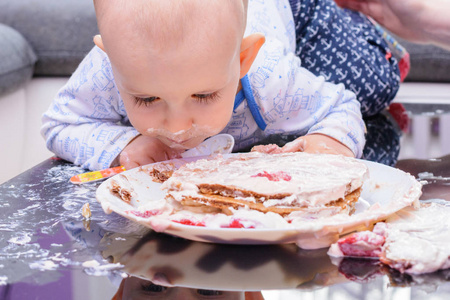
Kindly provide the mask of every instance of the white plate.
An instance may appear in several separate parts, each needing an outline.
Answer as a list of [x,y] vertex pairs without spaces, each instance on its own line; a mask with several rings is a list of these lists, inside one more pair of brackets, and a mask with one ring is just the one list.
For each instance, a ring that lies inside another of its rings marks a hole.
[[[239,244],[262,244],[295,243],[300,247],[306,249],[314,249],[327,247],[338,240],[339,236],[357,230],[363,230],[370,229],[373,224],[384,219],[398,211],[417,202],[421,194],[421,185],[413,176],[400,170],[380,164],[367,161],[361,161],[369,167],[370,178],[364,182],[361,198],[366,201],[360,200],[355,213],[351,216],[339,215],[312,220],[308,220],[291,228],[240,229],[232,228],[212,228],[180,224],[157,216],[151,217],[139,217],[131,213],[152,201],[163,201],[164,193],[160,188],[160,183],[153,182],[150,176],[138,168],[126,171],[111,178],[104,182],[98,187],[96,195],[106,213],[114,212],[157,231],[166,233],[192,240],[205,242]],[[133,190],[134,195],[128,204],[109,191],[111,180],[126,178],[127,188]],[[171,160],[177,166],[196,159],[194,158]]]

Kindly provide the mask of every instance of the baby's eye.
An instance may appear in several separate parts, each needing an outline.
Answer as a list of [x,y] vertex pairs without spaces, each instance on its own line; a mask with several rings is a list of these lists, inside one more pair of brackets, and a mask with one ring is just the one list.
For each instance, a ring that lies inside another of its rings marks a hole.
[[221,291],[212,290],[208,290],[198,289],[197,292],[197,294],[204,296],[219,296],[223,294],[223,292]]
[[137,104],[139,105],[143,105],[147,106],[160,99],[159,97],[134,97]]
[[167,287],[162,286],[158,285],[156,285],[150,282],[151,283],[146,284],[142,284],[141,286],[142,290],[146,291],[147,292],[160,293],[165,291],[166,289],[167,291]]
[[196,99],[199,103],[209,103],[219,99],[219,93],[217,92],[213,92],[215,93],[203,94],[193,94],[192,97]]

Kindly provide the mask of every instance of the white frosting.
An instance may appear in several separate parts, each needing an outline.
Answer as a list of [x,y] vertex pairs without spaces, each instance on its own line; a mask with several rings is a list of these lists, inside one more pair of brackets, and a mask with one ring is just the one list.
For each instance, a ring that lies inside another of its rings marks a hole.
[[[334,257],[343,257],[344,255],[344,254],[341,250],[338,244],[339,243],[333,243],[330,247],[327,253],[329,256]],[[337,262],[340,263],[340,261]]]
[[169,217],[173,221],[180,222],[184,220],[189,220],[192,224],[196,224],[210,228],[227,228],[235,221],[239,222],[243,228],[271,228],[275,229],[280,228],[291,228],[290,224],[282,217],[278,214],[270,212],[265,213],[245,208],[240,208],[236,210],[231,208],[233,215],[226,215],[221,213],[215,214],[194,213],[194,212],[185,210],[174,213]]
[[398,218],[388,222],[385,230],[386,240],[384,248],[384,256],[392,267],[411,274],[429,273],[441,269],[445,269],[450,267],[450,207],[441,205],[431,204],[430,206],[417,209],[409,208],[398,213]]
[[[226,159],[222,157],[212,160],[201,160],[185,165],[174,173],[172,177],[163,184],[161,188],[169,190],[175,199],[181,200],[183,196],[195,196],[198,191],[197,186],[201,184],[218,184],[234,189],[254,192],[260,194],[268,195],[268,198],[277,194],[287,194],[286,198],[274,200],[267,199],[265,206],[319,206],[344,197],[350,186],[350,192],[360,187],[368,174],[368,170],[365,164],[355,159],[337,155],[315,154],[297,152],[278,154],[248,153]],[[277,180],[270,180],[267,176],[275,176]]]
[[[409,207],[402,210],[389,218],[386,222],[378,223],[374,227],[373,232],[367,231],[360,232],[353,234],[354,238],[349,242],[355,254],[360,250],[365,251],[369,251],[378,247],[380,243],[370,238],[362,238],[370,234],[374,237],[381,236],[386,237],[380,255],[381,261],[398,270],[403,273],[416,274],[430,273],[438,270],[450,268],[450,206],[434,204],[430,205],[417,208]],[[328,254],[333,257],[340,257],[350,255],[343,253],[340,243],[346,243],[345,238],[342,238],[338,243],[334,243],[329,249]]]

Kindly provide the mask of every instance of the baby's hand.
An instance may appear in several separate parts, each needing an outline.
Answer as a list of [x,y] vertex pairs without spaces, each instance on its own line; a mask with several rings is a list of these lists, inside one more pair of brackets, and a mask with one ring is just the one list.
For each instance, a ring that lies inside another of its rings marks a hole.
[[282,153],[282,152],[281,148],[277,145],[273,144],[269,144],[267,145],[260,145],[254,146],[251,150],[251,152],[259,152],[269,154],[275,154]]
[[119,161],[121,165],[128,169],[156,162],[180,157],[180,153],[185,150],[179,150],[173,149],[164,144],[156,138],[145,136],[139,135],[128,144],[119,155]]
[[348,147],[334,139],[328,136],[320,134],[310,134],[296,139],[293,141],[288,143],[281,148],[281,152],[296,152],[298,151],[310,153],[320,153],[335,154],[339,154],[350,157],[354,157],[353,153]]

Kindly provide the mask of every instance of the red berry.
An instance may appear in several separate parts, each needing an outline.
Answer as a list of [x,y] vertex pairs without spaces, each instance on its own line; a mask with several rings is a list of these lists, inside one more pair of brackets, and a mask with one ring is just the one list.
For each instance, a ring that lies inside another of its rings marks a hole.
[[138,217],[144,218],[148,218],[159,214],[162,213],[158,210],[149,210],[144,212],[136,211],[128,211],[128,213],[130,213]]
[[292,178],[290,175],[283,171],[279,171],[274,173],[269,173],[266,171],[261,172],[263,173],[258,173],[255,175],[250,176],[253,177],[265,177],[270,181],[278,181],[282,180],[286,181],[290,181]]
[[173,222],[179,223],[181,224],[193,226],[198,226],[203,227],[206,225],[202,222],[189,220],[190,219],[183,219],[179,220],[173,220]]

